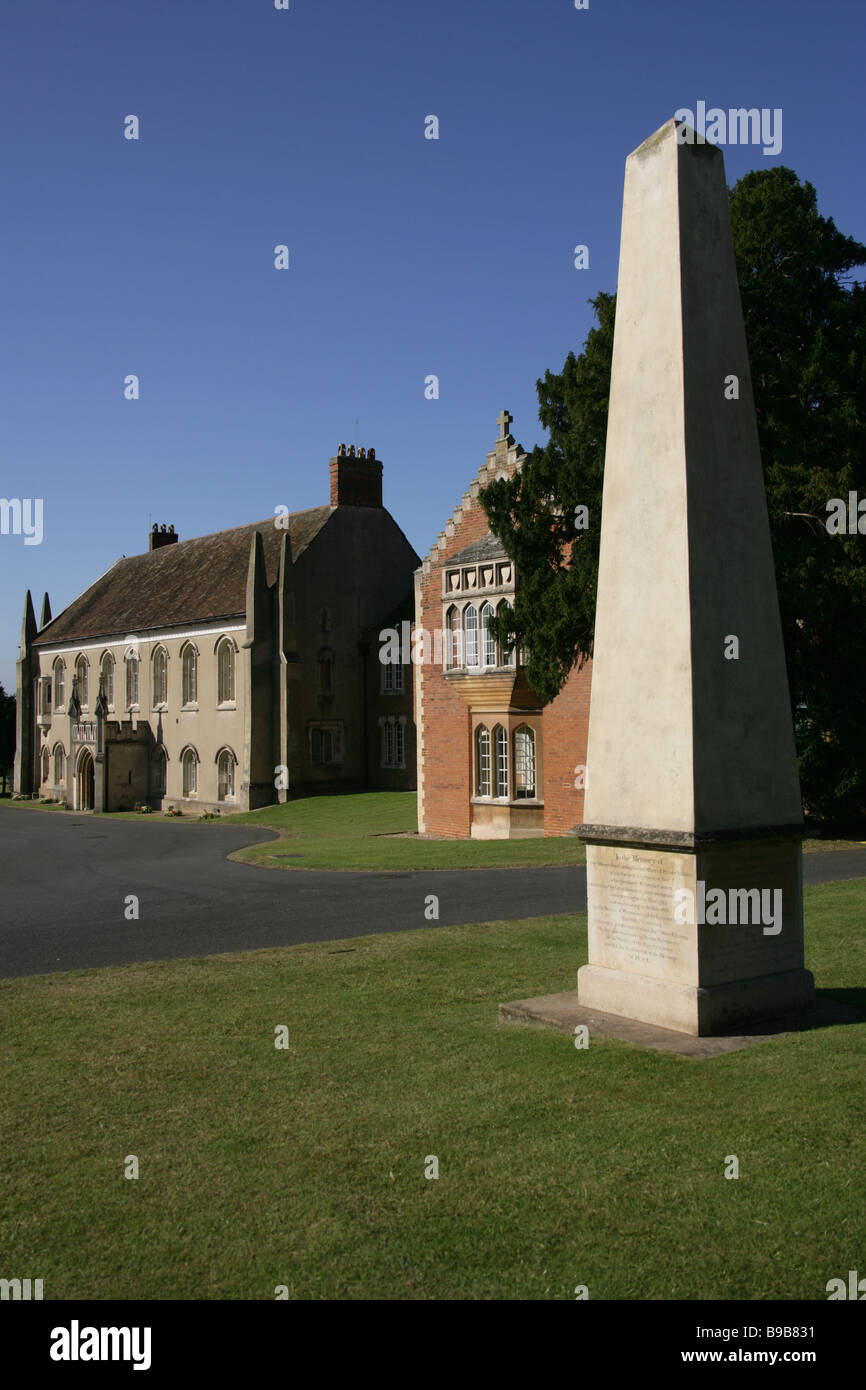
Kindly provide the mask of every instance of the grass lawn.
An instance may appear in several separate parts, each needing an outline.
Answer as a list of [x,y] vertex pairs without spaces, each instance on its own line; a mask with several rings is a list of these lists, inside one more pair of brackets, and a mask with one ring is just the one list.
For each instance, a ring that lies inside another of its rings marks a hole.
[[[415,792],[364,792],[355,794],[309,797],[246,813],[226,814],[206,823],[190,816],[173,819],[163,814],[101,813],[103,818],[150,825],[198,824],[206,827],[249,824],[265,826],[279,833],[280,841],[271,840],[236,852],[230,857],[272,869],[391,870],[484,868],[585,863],[584,843],[571,836],[526,840],[477,841],[431,840],[417,839],[417,796]],[[59,807],[37,802],[11,802],[7,799],[4,804],[58,812]]]
[[[825,1282],[864,1267],[866,1132],[866,1024],[805,1033],[707,1060],[686,1060],[608,1040],[578,1052],[567,1034],[496,1023],[497,1002],[573,987],[576,967],[586,959],[586,917],[563,917],[428,930],[188,961],[88,971],[2,982],[1,1237],[3,1275],[45,1279],[45,1298],[270,1299],[282,1283],[301,1299],[568,1299],[585,1283],[592,1299],[826,1299]],[[866,993],[866,879],[807,888],[807,961],[824,990]],[[739,1180],[723,1178],[726,1155],[739,1158]],[[124,1159],[138,1156],[140,1179],[124,1179]],[[274,1048],[274,1029],[289,1027],[289,1050]],[[423,1177],[428,1154],[440,1160],[439,1180]]]

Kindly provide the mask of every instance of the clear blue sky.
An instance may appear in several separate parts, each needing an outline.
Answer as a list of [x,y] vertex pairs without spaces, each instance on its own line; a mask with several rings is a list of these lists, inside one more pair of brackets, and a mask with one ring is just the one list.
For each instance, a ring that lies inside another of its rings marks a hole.
[[[3,214],[2,457],[0,496],[44,498],[44,540],[28,548],[21,536],[0,536],[0,682],[12,689],[24,592],[49,590],[55,614],[119,556],[145,550],[150,521],[173,522],[182,539],[328,501],[328,460],[341,441],[374,447],[384,462],[385,503],[420,554],[426,552],[492,445],[503,406],[516,417],[511,430],[527,449],[540,440],[535,380],[581,346],[591,325],[590,296],[615,289],[624,157],[682,106],[783,108],[782,154],[765,157],[758,146],[726,147],[727,180],[781,162],[816,184],[821,209],[846,233],[865,240],[863,0],[736,0],[710,6],[660,0],[595,0],[582,12],[569,0],[294,0],[286,13],[267,0],[86,0],[5,0],[0,28]],[[122,382],[129,372],[140,376],[141,400],[125,401]],[[272,268],[276,243],[290,246],[290,270]],[[425,400],[423,380],[432,372],[440,378],[440,399]],[[590,269],[573,269],[573,246],[589,245]],[[127,114],[140,118],[140,140],[122,138]],[[440,120],[440,140],[424,139],[424,118]]]

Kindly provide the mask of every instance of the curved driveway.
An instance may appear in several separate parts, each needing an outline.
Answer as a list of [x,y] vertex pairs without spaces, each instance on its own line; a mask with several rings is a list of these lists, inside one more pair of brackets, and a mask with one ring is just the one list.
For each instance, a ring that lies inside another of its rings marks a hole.
[[[258,827],[149,824],[5,807],[0,812],[0,977],[16,977],[65,970],[265,948],[436,926],[424,917],[425,897],[439,896],[439,926],[585,911],[586,880],[583,866],[450,871],[336,872],[267,870],[230,861],[225,855],[242,846],[271,838],[271,832]],[[804,859],[806,883],[866,876],[866,849],[808,854]],[[129,894],[139,899],[139,920],[125,919],[125,900]]]

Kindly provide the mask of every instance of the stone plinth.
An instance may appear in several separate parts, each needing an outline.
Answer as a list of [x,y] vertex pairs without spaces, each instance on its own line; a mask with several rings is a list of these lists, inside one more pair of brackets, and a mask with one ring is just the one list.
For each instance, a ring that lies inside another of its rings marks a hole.
[[581,1005],[697,1035],[717,1033],[762,1017],[802,1008],[812,1000],[813,976],[803,968],[802,851],[798,841],[776,842],[747,841],[687,850],[629,844],[588,844],[587,874],[590,963],[577,973]]

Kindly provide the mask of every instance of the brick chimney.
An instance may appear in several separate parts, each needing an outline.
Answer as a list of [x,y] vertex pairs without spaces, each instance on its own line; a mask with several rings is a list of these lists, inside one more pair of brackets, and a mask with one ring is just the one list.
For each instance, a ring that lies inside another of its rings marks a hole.
[[343,506],[382,507],[382,480],[383,464],[376,460],[374,449],[360,448],[356,453],[355,446],[349,446],[348,453],[345,444],[340,444],[337,455],[330,460],[330,505],[334,507]]
[[154,523],[149,538],[149,550],[152,552],[164,546],[178,542],[178,536],[174,529],[173,524],[168,527],[163,523],[160,529],[157,523]]

